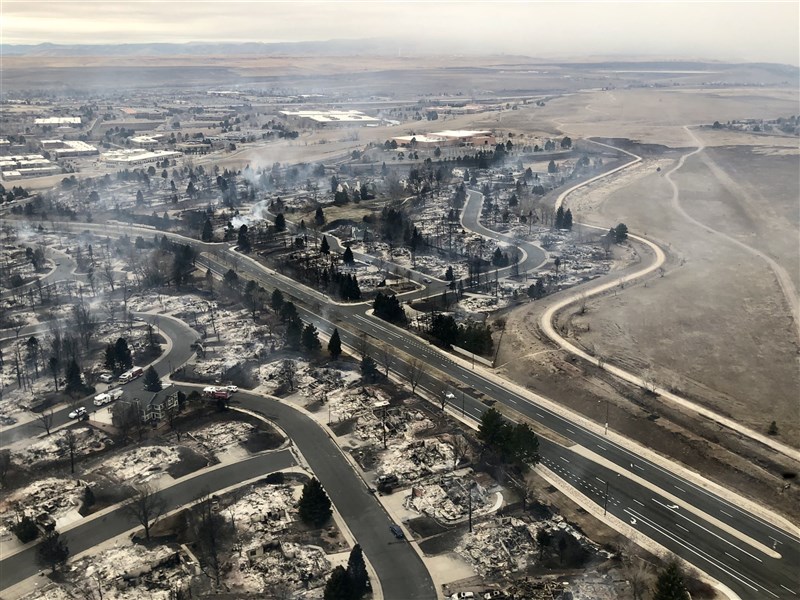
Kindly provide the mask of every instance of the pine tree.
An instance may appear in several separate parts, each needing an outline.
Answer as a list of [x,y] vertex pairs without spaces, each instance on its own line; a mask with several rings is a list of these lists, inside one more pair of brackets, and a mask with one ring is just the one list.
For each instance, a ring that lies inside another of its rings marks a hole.
[[321,348],[321,344],[318,338],[318,332],[316,328],[313,324],[309,323],[303,330],[302,335],[302,345],[307,352],[311,353]]
[[564,229],[571,230],[573,225],[573,217],[570,209],[566,209],[568,210],[564,213],[563,222],[562,224]]
[[325,218],[324,214],[323,209],[320,205],[316,210],[315,215],[315,222],[317,226],[322,226],[325,222]]
[[206,219],[204,223],[201,235],[201,240],[205,242],[209,242],[213,240],[213,228],[210,219]]
[[285,335],[286,344],[289,349],[298,350],[300,347],[303,329],[302,322],[297,316],[288,321],[286,328]]
[[347,568],[346,572],[350,580],[352,598],[359,599],[367,592],[368,575],[362,549],[360,545],[356,544],[353,548],[349,556]]
[[275,289],[271,296],[271,300],[270,307],[275,311],[280,311],[284,304],[284,298],[282,293],[279,289]]
[[361,370],[362,380],[365,382],[370,382],[374,381],[378,374],[378,369],[377,364],[373,358],[370,355],[366,354],[361,361]]
[[144,386],[146,390],[154,392],[159,392],[162,388],[162,384],[160,378],[158,374],[152,365],[144,372]]
[[315,527],[319,527],[326,523],[332,515],[331,502],[320,483],[316,478],[311,478],[304,486],[301,498],[298,505],[299,515],[302,521],[307,524]]
[[653,592],[653,600],[689,600],[690,596],[685,586],[684,576],[678,561],[674,559],[669,561],[658,577]]
[[326,584],[324,591],[324,600],[350,600],[354,598],[350,580],[343,566],[337,566],[332,572],[330,577]]
[[286,229],[286,222],[283,213],[278,213],[275,218],[275,230],[280,233]]
[[560,205],[556,212],[554,226],[557,229],[562,229],[564,220],[564,209]]
[[344,250],[343,257],[343,262],[348,265],[352,265],[355,262],[353,253],[349,246]]
[[237,244],[240,250],[245,253],[249,253],[251,248],[248,232],[248,228],[246,224],[242,224],[240,228],[238,233]]
[[115,348],[113,344],[108,344],[106,347],[104,357],[104,366],[110,371],[114,372],[116,369],[116,355]]
[[66,383],[65,390],[68,394],[82,389],[83,385],[80,370],[75,360],[71,360],[67,367],[65,375]]
[[44,537],[37,548],[37,560],[41,565],[50,567],[54,574],[58,567],[66,563],[69,553],[67,543],[60,539],[59,533],[53,530]]
[[329,244],[326,236],[323,236],[322,243],[321,241],[320,248],[320,252],[325,255],[328,255],[330,252],[330,246]]
[[342,353],[342,349],[340,335],[337,328],[335,328],[328,345],[328,350],[333,360],[337,360]]

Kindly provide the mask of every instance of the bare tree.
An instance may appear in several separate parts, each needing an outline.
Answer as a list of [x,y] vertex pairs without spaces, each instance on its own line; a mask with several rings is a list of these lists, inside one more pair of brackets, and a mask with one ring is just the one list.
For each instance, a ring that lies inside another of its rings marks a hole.
[[117,302],[110,298],[108,298],[102,303],[102,307],[104,311],[108,316],[109,320],[112,324],[115,322],[115,316],[119,308]]
[[107,282],[113,294],[115,287],[115,277],[113,269],[111,264],[108,260],[103,264],[102,271],[102,275],[103,279]]
[[37,422],[39,427],[45,430],[46,435],[50,435],[53,422],[54,413],[52,409],[44,411],[37,416]]
[[97,326],[97,322],[88,305],[81,301],[74,306],[72,312],[75,325],[83,343],[88,350],[89,344]]
[[229,550],[235,538],[233,525],[224,518],[216,509],[214,500],[205,493],[188,514],[188,529],[195,541],[195,548],[202,571],[218,585],[225,565],[225,558],[230,555]]
[[388,378],[393,357],[391,352],[391,348],[386,344],[381,344],[379,347],[378,357],[381,364],[384,368],[384,376]]
[[177,421],[180,411],[180,406],[176,403],[172,403],[167,406],[166,411],[166,418],[170,427],[171,431],[176,435],[176,440],[180,443],[181,432],[178,426]]
[[423,363],[417,359],[411,359],[406,365],[405,374],[408,381],[411,386],[412,396],[415,392],[416,388],[420,382],[422,377],[425,372],[425,368]]
[[145,483],[134,487],[135,491],[133,497],[123,507],[125,513],[137,520],[139,524],[143,525],[146,540],[150,541],[150,530],[163,515],[166,510],[166,503],[161,494],[153,489],[150,485]]
[[464,436],[459,434],[453,436],[451,443],[454,453],[454,458],[453,469],[454,471],[463,460],[466,459],[470,451],[470,445],[468,441]]
[[367,334],[362,334],[358,339],[356,343],[356,349],[359,354],[361,360],[363,361],[366,356],[370,354],[369,349],[369,345],[367,339]]
[[8,473],[11,468],[11,453],[9,449],[2,449],[0,452],[0,484],[5,484],[5,480]]
[[78,445],[78,441],[73,429],[69,428],[64,431],[64,435],[58,440],[57,444],[62,455],[68,455],[70,460],[71,474],[74,474],[75,461]]

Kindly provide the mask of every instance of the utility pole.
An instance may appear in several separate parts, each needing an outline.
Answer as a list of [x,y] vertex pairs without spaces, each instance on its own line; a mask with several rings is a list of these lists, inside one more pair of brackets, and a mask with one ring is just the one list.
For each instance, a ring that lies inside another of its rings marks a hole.
[[473,532],[472,509],[472,482],[471,482],[467,489],[468,495],[468,511],[469,529],[470,534]]
[[382,419],[383,441],[383,446],[385,450],[387,447],[386,424],[386,408],[384,405],[382,413]]
[[605,482],[605,487],[604,508],[604,517],[607,513],[608,495],[609,486],[609,482],[607,479]]

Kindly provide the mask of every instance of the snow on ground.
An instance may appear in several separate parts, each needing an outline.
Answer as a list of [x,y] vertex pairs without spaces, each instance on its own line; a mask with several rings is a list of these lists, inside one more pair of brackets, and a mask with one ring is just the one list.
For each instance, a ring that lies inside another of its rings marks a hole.
[[77,480],[51,477],[34,482],[13,492],[0,501],[0,518],[4,523],[15,522],[18,514],[17,506],[28,515],[34,518],[42,513],[47,513],[56,520],[64,516],[71,511],[80,507],[83,499],[85,483]]
[[395,445],[382,454],[377,470],[378,476],[395,475],[401,484],[412,482],[433,474],[447,472],[453,468],[454,460],[453,448],[449,445],[436,439],[427,439],[411,441]]
[[[64,457],[69,458],[68,450],[62,450],[59,444],[63,444],[68,430],[61,429],[42,439],[27,446],[20,451],[13,454],[13,461],[28,467],[41,463],[52,461]],[[92,427],[78,427],[71,429],[76,439],[75,455],[83,457],[90,453],[102,450],[109,441],[105,433],[99,431]]]
[[122,483],[126,482],[135,484],[144,483],[164,473],[170,465],[178,463],[180,459],[178,448],[162,446],[145,446],[132,449],[121,454],[110,458],[91,471],[102,471],[110,477]]
[[189,432],[189,435],[199,441],[204,448],[215,455],[225,451],[232,446],[237,445],[246,440],[255,428],[251,424],[239,421],[225,421],[213,423],[205,427]]

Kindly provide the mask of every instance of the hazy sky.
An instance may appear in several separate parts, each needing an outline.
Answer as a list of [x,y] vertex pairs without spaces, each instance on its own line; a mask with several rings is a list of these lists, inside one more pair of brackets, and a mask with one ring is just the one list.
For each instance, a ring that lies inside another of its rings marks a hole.
[[398,46],[409,53],[422,44],[438,43],[451,51],[502,52],[541,56],[604,56],[626,54],[775,62],[800,64],[800,1],[781,2],[525,2],[386,2],[364,1],[341,2],[263,1],[242,2],[182,0],[74,2],[70,1],[0,0],[2,43],[90,43],[224,41],[253,41],[270,42],[365,38],[387,38],[396,40]]

